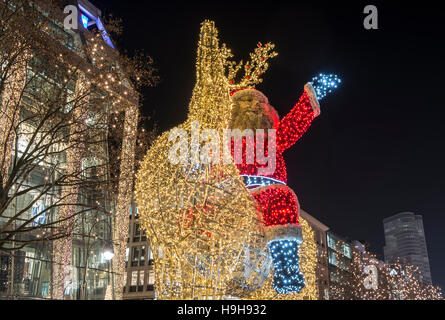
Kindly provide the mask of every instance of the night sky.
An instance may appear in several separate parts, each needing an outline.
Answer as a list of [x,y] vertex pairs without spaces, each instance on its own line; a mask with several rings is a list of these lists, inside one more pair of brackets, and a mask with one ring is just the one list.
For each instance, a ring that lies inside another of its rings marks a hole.
[[[302,93],[304,84],[319,72],[337,74],[344,80],[341,88],[321,102],[322,115],[315,120],[305,137],[284,154],[288,169],[289,186],[295,190],[303,209],[330,227],[333,231],[350,239],[366,240],[372,244],[371,250],[382,256],[384,241],[382,219],[403,211],[411,211],[423,216],[432,273],[434,283],[445,287],[445,231],[445,161],[444,142],[445,136],[443,95],[445,88],[443,77],[445,52],[444,48],[445,12],[432,4],[422,1],[422,5],[411,6],[406,2],[387,4],[357,1],[353,4],[340,1],[282,4],[277,1],[263,2],[246,2],[216,1],[199,2],[90,0],[106,13],[112,13],[124,20],[124,35],[118,47],[128,50],[143,49],[154,59],[161,81],[156,88],[147,89],[145,93],[144,112],[152,116],[163,132],[184,121],[195,80],[195,58],[200,22],[206,18],[215,20],[222,40],[231,48],[237,59],[246,59],[259,41],[275,43],[279,56],[271,61],[270,69],[264,76],[264,83],[257,88],[264,92],[282,117],[291,109]],[[363,26],[363,10],[366,4],[375,4],[379,10],[379,30],[365,30]]]

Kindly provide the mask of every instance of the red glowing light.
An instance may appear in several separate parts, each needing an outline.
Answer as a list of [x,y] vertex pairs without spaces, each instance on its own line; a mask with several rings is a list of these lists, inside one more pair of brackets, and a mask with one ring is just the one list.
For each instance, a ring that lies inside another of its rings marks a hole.
[[[305,90],[298,102],[290,112],[280,121],[275,121],[276,137],[276,156],[275,171],[271,174],[265,176],[287,183],[287,172],[285,162],[282,154],[302,137],[311,124],[315,117],[314,109],[311,103],[308,93]],[[257,201],[266,226],[283,225],[289,224],[298,225],[299,207],[298,200],[295,194],[289,187],[280,185],[273,185],[256,190],[253,195]],[[256,176],[259,168],[265,168],[271,164],[258,164],[256,157],[256,141],[249,140],[243,137],[242,142],[243,147],[242,152],[242,164],[237,164],[240,174],[243,175]],[[248,164],[246,151],[254,148],[254,159],[253,164]],[[268,141],[264,138],[264,153],[267,158],[268,155]],[[234,156],[234,140],[231,145],[232,156]]]

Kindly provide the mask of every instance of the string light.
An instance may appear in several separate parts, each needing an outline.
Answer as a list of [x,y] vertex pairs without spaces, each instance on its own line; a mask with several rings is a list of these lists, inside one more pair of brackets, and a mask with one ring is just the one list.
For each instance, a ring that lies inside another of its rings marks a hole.
[[273,241],[269,243],[270,251],[273,260],[274,270],[273,288],[280,294],[299,293],[305,285],[303,275],[299,269],[299,257],[298,253],[299,241],[283,240]]
[[318,290],[316,270],[317,268],[317,245],[315,241],[315,234],[313,228],[309,225],[307,221],[300,217],[299,219],[302,229],[302,237],[303,241],[300,246],[299,251],[299,264],[301,273],[304,275],[305,285],[299,293],[279,294],[274,288],[273,281],[273,277],[268,277],[261,288],[248,295],[247,299],[256,300],[318,300]]
[[262,188],[252,192],[257,201],[265,223],[265,234],[266,238],[269,242],[270,253],[272,257],[274,266],[274,277],[273,287],[279,294],[298,293],[305,285],[302,274],[299,269],[299,263],[298,248],[302,240],[301,235],[301,228],[299,224],[299,206],[297,198],[292,190],[286,186],[280,185],[275,185]]
[[[292,296],[300,291],[305,297],[316,298],[315,279],[315,263],[307,257],[297,257],[303,233],[298,223],[299,203],[294,193],[285,185],[287,181],[286,169],[282,153],[296,142],[306,132],[312,121],[320,112],[313,88],[308,84],[301,98],[292,111],[277,124],[277,157],[276,170],[267,176],[258,176],[257,171],[260,166],[255,160],[254,164],[198,166],[192,165],[173,165],[168,162],[168,152],[172,143],[168,141],[168,132],[161,136],[147,154],[139,171],[136,184],[136,196],[143,226],[152,242],[155,259],[156,291],[160,299],[219,299],[230,293],[232,280],[243,270],[238,264],[245,248],[254,248],[259,253],[265,240],[279,239],[272,253],[275,257],[275,285],[264,283],[269,291],[258,290],[259,295],[246,293],[246,297],[268,297],[274,292],[293,293],[285,296]],[[202,25],[197,58],[197,81],[190,104],[188,120],[180,128],[188,132],[192,121],[197,121],[201,128],[216,129],[219,133],[231,123],[231,110],[238,91],[253,87],[262,81],[260,77],[268,67],[267,60],[277,55],[272,44],[258,45],[247,64],[230,62],[232,55],[225,45],[219,46],[218,33],[212,21],[205,21]],[[316,257],[313,233],[309,230],[308,243],[301,244],[302,251],[310,251],[311,257]],[[286,245],[293,247],[283,261],[293,261],[288,265],[280,263],[285,253],[277,249]],[[299,267],[300,260],[305,263],[300,269],[306,269],[309,285],[306,289]],[[255,236],[262,233],[261,225],[266,225],[264,238]],[[244,75],[238,83],[238,72],[244,68]],[[230,228],[236,220],[236,233]],[[258,220],[257,207],[262,213]],[[243,148],[243,160],[247,149]],[[181,163],[191,163],[185,159]]]
[[276,179],[271,178],[267,177],[259,176],[241,175],[242,178],[244,183],[248,189],[252,190],[253,189],[270,185],[279,184],[284,185],[285,183]]
[[[129,202],[132,197],[135,149],[138,120],[138,93],[133,89],[147,80],[145,69],[132,65],[128,59],[106,46],[100,45],[103,41],[102,32],[91,32],[84,30],[85,41],[82,41],[82,50],[78,47],[68,48],[60,44],[66,42],[65,35],[57,28],[49,28],[35,21],[47,21],[41,19],[41,10],[27,12],[29,19],[29,25],[25,24],[19,28],[21,37],[14,36],[11,43],[5,43],[14,52],[20,53],[19,58],[10,61],[15,71],[9,79],[2,95],[1,108],[8,117],[0,118],[0,127],[14,129],[9,131],[14,132],[18,124],[6,119],[18,119],[17,115],[20,111],[20,98],[26,85],[26,72],[32,57],[28,52],[29,47],[38,54],[42,44],[46,45],[48,54],[53,54],[51,62],[56,69],[67,69],[67,74],[77,81],[73,94],[73,103],[80,104],[79,110],[73,112],[75,118],[80,118],[80,125],[85,124],[83,118],[87,113],[85,108],[93,105],[89,99],[102,91],[104,96],[97,95],[108,106],[99,112],[107,113],[125,113],[125,122],[123,130],[122,153],[116,160],[121,160],[119,183],[117,198],[116,220],[114,225],[116,258],[113,259],[115,276],[116,298],[121,300],[125,278],[125,252],[129,221]],[[67,181],[68,186],[63,186],[60,197],[67,203],[56,212],[57,223],[52,226],[65,232],[68,236],[54,241],[53,252],[53,274],[52,297],[63,300],[68,273],[72,265],[72,234],[76,212],[76,206],[71,204],[78,202],[78,183]],[[70,173],[79,171],[82,154],[77,147],[69,146],[66,151],[66,167],[63,171]],[[5,162],[8,167],[11,160],[12,144],[14,137],[9,134],[8,140],[0,132],[0,144],[5,144],[6,149]],[[76,131],[84,131],[72,125],[75,121],[67,120],[71,130],[69,138],[77,140]],[[137,80],[130,85],[127,79],[116,84],[115,80],[134,75]],[[4,166],[2,170],[3,184],[9,168]],[[42,233],[39,238],[45,241],[46,234]],[[60,83],[69,83],[68,79],[63,79]],[[49,8],[49,12],[60,7]],[[88,21],[81,17],[84,24]],[[111,79],[106,82],[100,79]],[[119,70],[114,67],[119,64]],[[141,61],[147,65],[148,61]],[[40,101],[41,106],[46,105]]]
[[338,88],[338,86],[341,82],[341,78],[340,80],[336,75],[332,74],[326,75],[322,73],[319,74],[319,75],[313,78],[311,84],[314,88],[318,99],[319,101],[323,99],[330,93],[334,90]]
[[[261,253],[265,243],[255,201],[245,186],[237,168],[234,164],[224,165],[193,165],[171,164],[167,159],[172,142],[168,141],[169,132],[165,132],[153,145],[145,157],[137,176],[136,185],[136,199],[139,207],[141,223],[151,241],[155,264],[155,289],[159,299],[222,299],[238,290],[240,286],[231,287],[234,278],[244,273],[245,257],[248,247]],[[230,126],[232,103],[230,92],[237,89],[255,85],[261,81],[260,76],[268,67],[267,60],[276,55],[271,44],[258,46],[247,64],[231,62],[232,55],[225,45],[219,45],[218,32],[213,21],[206,21],[202,24],[198,49],[196,71],[197,79],[189,107],[188,121],[178,127],[190,134],[190,126],[193,121],[199,122],[200,129],[215,129],[219,134],[222,142],[223,130]],[[244,76],[239,76],[239,71],[244,67]],[[249,292],[237,293],[238,298]]]
[[[332,299],[341,300],[434,300],[443,299],[441,289],[430,284],[424,283],[420,280],[420,275],[419,268],[414,266],[397,261],[389,264],[377,259],[375,255],[365,250],[358,250],[357,245],[352,252],[352,259],[350,264],[347,269],[347,273],[336,281],[331,281],[329,291],[329,295]],[[373,270],[372,274],[368,270]]]
[[296,196],[292,190],[286,186],[276,185],[258,189],[253,191],[253,195],[261,209],[265,226],[277,226],[290,224],[299,226],[298,221],[299,204]]
[[[309,128],[316,115],[314,109],[316,106],[311,100],[307,89],[306,89],[293,109],[280,121],[276,125],[276,158],[271,157],[271,161],[275,161],[275,171],[265,176],[279,181],[286,184],[287,182],[287,172],[285,162],[283,156],[283,152],[287,150],[299,140]],[[271,164],[258,163],[256,156],[256,151],[254,157],[254,163],[251,164],[246,162],[247,150],[256,150],[256,145],[251,145],[244,136],[242,139],[242,156],[243,162],[237,165],[240,174],[244,176],[258,176],[258,170],[266,168]],[[232,153],[232,158],[234,155],[234,147],[235,143],[233,138],[231,147]],[[265,156],[268,156],[267,140],[264,149]]]
[[[264,176],[258,176],[259,169],[271,164],[260,165],[255,157],[253,164],[247,163],[247,151],[258,147],[252,139],[242,138],[243,150],[243,163],[237,165],[247,187],[252,193],[256,200],[265,224],[265,237],[269,241],[270,253],[274,264],[273,287],[277,293],[282,294],[299,293],[305,285],[303,275],[300,271],[299,266],[300,261],[298,252],[301,241],[301,230],[298,217],[299,207],[297,198],[292,190],[286,186],[287,175],[286,168],[282,153],[300,139],[307,130],[313,120],[319,113],[319,105],[313,87],[308,83],[300,99],[293,109],[280,122],[272,107],[267,105],[268,99],[258,91],[248,90],[237,90],[232,96],[235,101],[242,99],[246,94],[257,103],[263,103],[262,107],[276,129],[276,157],[273,158],[275,170]],[[268,156],[268,140],[265,145],[261,146]],[[267,124],[267,121],[256,121],[262,125]],[[232,141],[232,157],[234,153],[234,141]],[[250,126],[242,123],[243,128]],[[235,119],[235,123],[239,123],[239,119]],[[261,127],[256,129],[269,129]]]
[[19,115],[20,108],[16,106],[20,104],[21,95],[26,84],[26,68],[32,55],[25,51],[18,59],[15,72],[10,75],[10,81],[7,81],[3,90],[3,94],[0,101],[0,105],[3,115],[0,119],[0,128],[4,128],[0,133],[0,146],[2,146],[2,161],[3,165],[0,169],[1,171],[2,181],[0,181],[4,186],[7,182],[15,136],[15,129],[19,122]]
[[[256,209],[248,191],[244,187],[235,166],[190,167],[174,166],[168,162],[168,152],[171,144],[167,133],[162,135],[147,153],[137,177],[136,194],[142,224],[150,239],[155,259],[155,287],[159,299],[221,299],[227,294],[226,285],[233,277],[234,262],[238,253],[244,252],[243,242],[250,242],[251,231],[259,231],[256,227]],[[218,34],[213,22],[205,21],[202,26],[197,59],[197,81],[189,108],[189,118],[183,128],[188,131],[192,120],[198,121],[201,127],[217,129],[221,134],[230,119],[229,80],[224,76],[230,51],[223,46],[219,47]],[[232,228],[233,222],[237,220],[237,230]]]
[[[53,243],[54,275],[54,295],[55,299],[64,300],[65,284],[68,279],[72,264],[72,247],[74,224],[74,217],[76,213],[76,205],[72,205],[77,203],[79,188],[79,184],[73,184],[73,186],[64,186],[62,189],[62,199],[65,199],[66,204],[62,206],[58,218],[63,222],[59,224],[67,236],[56,240]],[[70,138],[73,141],[81,140],[79,132],[85,132],[85,123],[88,112],[90,86],[86,84],[84,75],[79,75],[76,83],[75,94],[79,97],[83,97],[79,101],[79,107],[74,110],[74,119],[79,119],[83,128],[71,125],[70,130]],[[77,144],[76,147],[71,147],[66,150],[66,163],[68,175],[81,171],[82,161],[82,144]]]

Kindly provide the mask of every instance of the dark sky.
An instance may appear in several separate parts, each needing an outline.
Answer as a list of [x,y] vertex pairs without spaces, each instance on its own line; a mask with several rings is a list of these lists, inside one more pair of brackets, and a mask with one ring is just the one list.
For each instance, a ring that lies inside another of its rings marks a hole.
[[[246,59],[259,41],[275,43],[279,56],[272,60],[270,70],[264,75],[264,83],[257,88],[266,94],[282,117],[291,109],[302,92],[304,84],[319,72],[338,74],[343,80],[343,87],[321,102],[322,113],[303,138],[284,155],[288,166],[289,184],[295,191],[303,208],[338,233],[352,238],[371,242],[373,251],[382,255],[384,242],[382,219],[402,211],[410,211],[423,215],[432,272],[433,281],[445,288],[445,215],[445,160],[444,143],[445,135],[443,94],[445,90],[444,71],[444,35],[445,13],[434,4],[410,5],[408,1],[382,4],[378,2],[306,1],[301,3],[208,1],[200,2],[90,0],[107,13],[112,13],[124,19],[125,33],[119,47],[130,50],[143,49],[154,58],[162,81],[156,88],[146,90],[144,112],[152,115],[163,131],[184,121],[195,80],[195,56],[200,22],[206,18],[215,20],[223,42],[227,43],[238,59]],[[368,31],[363,28],[363,10],[366,4],[375,4],[379,10],[379,30]]]

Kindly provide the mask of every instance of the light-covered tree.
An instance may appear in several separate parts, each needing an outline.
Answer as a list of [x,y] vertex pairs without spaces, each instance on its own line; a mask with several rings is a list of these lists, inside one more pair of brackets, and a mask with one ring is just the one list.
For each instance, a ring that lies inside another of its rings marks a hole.
[[330,298],[334,300],[431,300],[442,299],[441,289],[430,284],[421,281],[420,273],[418,268],[399,260],[391,264],[385,263],[377,258],[376,255],[368,251],[359,243],[354,248],[350,267],[348,269],[348,275],[338,282],[331,282],[330,289]]
[[[147,132],[140,127],[138,88],[156,83],[151,57],[139,53],[129,57],[108,46],[106,42],[110,35],[120,36],[121,27],[118,19],[108,19],[106,38],[103,30],[65,30],[63,26],[63,8],[57,0],[34,1],[22,0],[1,0],[0,8],[0,251],[13,252],[32,243],[50,241],[53,245],[55,270],[54,275],[55,288],[54,297],[63,298],[65,268],[71,263],[71,244],[76,230],[92,212],[108,217],[113,228],[119,228],[125,221],[117,225],[113,205],[119,202],[119,192],[132,189],[135,155],[145,153]],[[123,243],[120,238],[117,247],[122,251]]]

